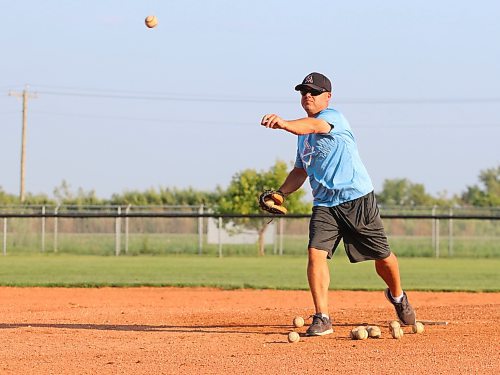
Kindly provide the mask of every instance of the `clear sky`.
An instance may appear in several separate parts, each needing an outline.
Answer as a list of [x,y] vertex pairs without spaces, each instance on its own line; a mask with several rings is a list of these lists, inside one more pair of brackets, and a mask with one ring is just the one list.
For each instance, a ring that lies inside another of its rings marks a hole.
[[[429,193],[459,193],[477,182],[480,171],[500,164],[500,1],[408,1],[258,0],[246,1],[224,0],[149,1],[127,0],[43,0],[0,0],[0,158],[1,162],[0,187],[11,194],[19,194],[22,101],[8,92],[21,92],[27,84],[36,98],[28,99],[28,129],[25,191],[53,195],[53,189],[65,179],[73,189],[94,190],[102,199],[129,190],[170,187],[210,190],[227,186],[234,174],[248,168],[267,170],[278,159],[291,163],[295,156],[296,136],[260,127],[261,116],[272,111],[289,120],[303,116],[299,95],[293,88],[309,73],[316,70],[330,77],[333,85],[332,106],[344,113],[353,128],[363,160],[378,192],[385,179],[404,178],[424,185]],[[158,15],[159,25],[154,29],[146,29],[143,19],[150,14]]]

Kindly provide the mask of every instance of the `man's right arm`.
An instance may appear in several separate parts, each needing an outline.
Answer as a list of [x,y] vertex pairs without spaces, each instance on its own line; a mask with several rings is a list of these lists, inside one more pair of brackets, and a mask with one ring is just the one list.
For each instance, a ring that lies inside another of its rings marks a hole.
[[281,129],[296,135],[301,135],[317,133],[324,134],[331,132],[332,127],[326,120],[310,117],[287,121],[275,114],[266,114],[261,121],[261,125],[273,129]]

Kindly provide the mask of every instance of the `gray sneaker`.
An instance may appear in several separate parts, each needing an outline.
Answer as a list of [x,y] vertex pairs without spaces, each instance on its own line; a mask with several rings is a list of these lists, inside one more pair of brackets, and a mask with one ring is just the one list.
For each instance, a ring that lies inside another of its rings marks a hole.
[[389,288],[386,288],[384,292],[385,296],[389,302],[393,305],[396,311],[398,317],[401,322],[405,325],[414,325],[416,322],[416,313],[412,307],[409,303],[407,296],[405,292],[403,292],[403,297],[400,303],[395,302],[390,292]]
[[312,316],[313,321],[309,327],[306,332],[306,336],[321,336],[333,333],[332,323],[328,317],[324,317],[320,314],[316,314]]

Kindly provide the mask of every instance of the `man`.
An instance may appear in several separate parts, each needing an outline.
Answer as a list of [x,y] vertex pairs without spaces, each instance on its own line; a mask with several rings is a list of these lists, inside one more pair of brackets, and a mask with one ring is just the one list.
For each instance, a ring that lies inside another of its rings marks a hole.
[[299,189],[308,177],[311,185],[313,197],[313,210],[309,226],[308,260],[307,273],[309,285],[315,307],[312,323],[305,334],[312,336],[319,336],[332,333],[333,329],[329,315],[328,294],[330,277],[327,259],[331,258],[342,238],[349,260],[353,263],[368,260],[374,260],[376,272],[386,282],[385,296],[392,303],[401,322],[406,325],[415,324],[415,313],[408,301],[407,295],[402,289],[397,258],[390,250],[374,195],[372,182],[360,158],[355,140],[349,124],[343,115],[334,109],[328,107],[331,96],[331,83],[327,76],[314,72],[305,77],[302,83],[296,86],[295,90],[301,92],[301,104],[308,117],[292,120],[286,120],[275,114],[267,114],[262,118],[261,125],[273,129],[280,129],[298,135],[298,141],[295,165],[279,189],[286,196]]

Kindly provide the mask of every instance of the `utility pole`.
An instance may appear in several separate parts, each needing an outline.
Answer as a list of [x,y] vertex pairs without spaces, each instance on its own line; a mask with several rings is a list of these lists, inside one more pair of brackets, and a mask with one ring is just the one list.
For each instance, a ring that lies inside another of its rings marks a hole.
[[29,93],[29,88],[27,84],[22,92],[18,92],[10,91],[8,96],[22,97],[23,102],[22,107],[22,132],[21,155],[20,192],[20,200],[22,204],[25,199],[25,173],[26,151],[27,123],[27,106],[29,98],[37,98],[36,94]]

